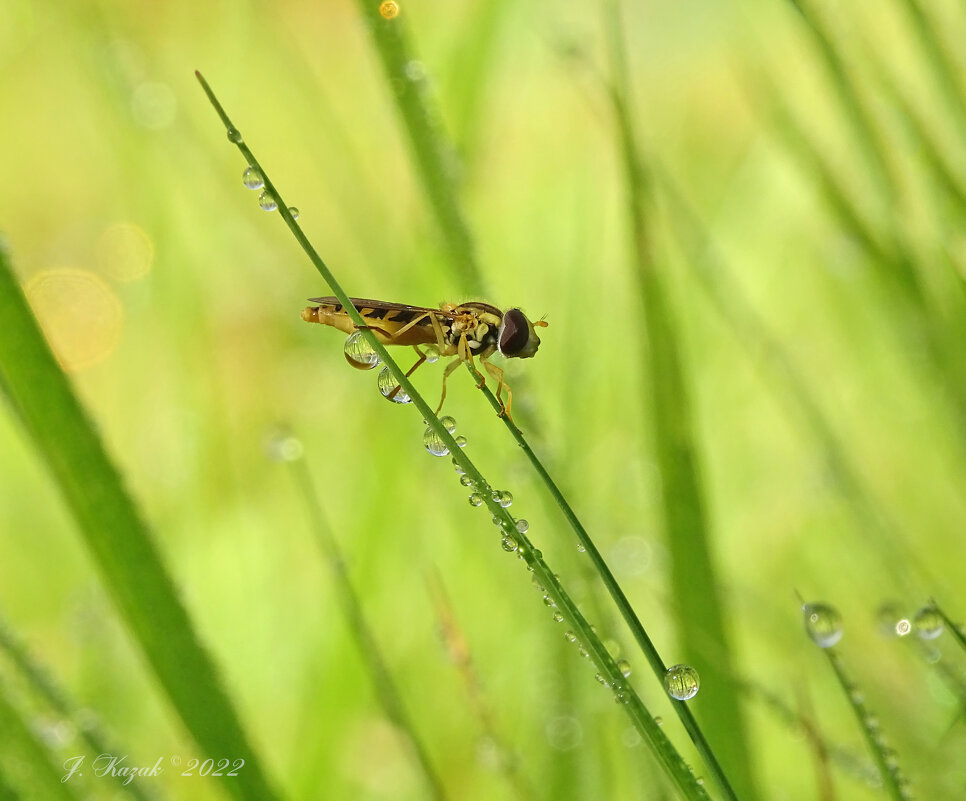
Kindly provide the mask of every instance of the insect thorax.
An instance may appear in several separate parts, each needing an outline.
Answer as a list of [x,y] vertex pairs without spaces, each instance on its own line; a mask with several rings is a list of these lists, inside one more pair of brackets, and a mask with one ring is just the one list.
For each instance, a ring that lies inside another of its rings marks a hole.
[[498,333],[502,316],[496,308],[492,308],[485,304],[474,304],[461,305],[455,309],[456,314],[445,336],[448,343],[454,350],[458,348],[460,338],[465,335],[472,355],[488,356],[497,349]]

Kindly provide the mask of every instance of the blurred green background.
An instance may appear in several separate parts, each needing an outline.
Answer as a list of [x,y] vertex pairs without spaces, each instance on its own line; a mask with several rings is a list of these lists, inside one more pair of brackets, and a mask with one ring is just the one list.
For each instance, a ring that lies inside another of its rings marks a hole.
[[[662,781],[622,714],[560,635],[518,561],[505,555],[485,512],[470,508],[448,461],[426,455],[417,411],[385,403],[371,374],[347,368],[340,333],[301,322],[305,297],[330,294],[281,222],[240,185],[244,166],[192,75],[201,69],[327,263],[350,294],[423,305],[470,299],[427,203],[391,91],[356,3],[85,3],[6,1],[0,4],[0,227],[33,308],[150,524],[187,605],[274,780],[287,798],[417,799],[426,793],[409,752],[382,715],[310,530],[309,513],[286,465],[270,460],[268,445],[281,425],[295,433],[380,645],[451,798],[519,798],[491,759],[461,677],[442,644],[426,577],[439,571],[499,730],[540,798],[659,798]],[[895,182],[882,182],[808,26],[790,2],[645,3],[621,9],[640,144],[655,170],[654,249],[678,326],[724,611],[740,678],[761,798],[820,798],[808,739],[755,691],[772,693],[853,758],[832,769],[842,799],[883,797],[862,775],[869,760],[855,722],[819,651],[803,636],[797,595],[834,604],[845,621],[841,652],[921,798],[960,798],[965,784],[964,658],[947,636],[926,645],[881,635],[878,611],[887,602],[909,617],[933,595],[954,617],[965,610],[963,296],[966,125],[905,0],[864,8],[818,9],[878,135]],[[538,358],[506,367],[521,425],[604,553],[666,661],[684,661],[675,637],[679,600],[671,593],[644,373],[649,357],[633,271],[619,146],[604,81],[611,68],[598,4],[409,0],[400,4],[434,112],[457,149],[460,192],[491,302],[549,320]],[[120,622],[55,487],[13,415],[0,416],[0,613],[80,707],[93,711],[135,765],[176,754],[199,757]],[[445,405],[491,484],[510,490],[535,542],[607,640],[626,638],[564,525],[508,435],[461,370],[456,372]],[[57,764],[78,751],[69,733],[33,705],[30,689],[0,656],[2,688],[45,737]],[[640,657],[625,644],[637,687],[690,762],[697,762]],[[145,783],[166,798],[223,798],[214,779],[167,777]],[[966,41],[966,17],[957,3],[936,1],[925,12],[946,43]],[[802,403],[814,404],[862,491],[844,488]],[[892,268],[910,264],[926,300],[910,302]],[[416,385],[435,403],[443,367],[418,371]],[[772,342],[804,379],[790,392]],[[863,230],[905,255],[893,263],[862,238]],[[842,188],[862,222],[851,226],[829,182]],[[117,792],[105,779],[85,788],[97,799]],[[723,288],[715,302],[695,266]],[[701,226],[672,199],[681,193]]]

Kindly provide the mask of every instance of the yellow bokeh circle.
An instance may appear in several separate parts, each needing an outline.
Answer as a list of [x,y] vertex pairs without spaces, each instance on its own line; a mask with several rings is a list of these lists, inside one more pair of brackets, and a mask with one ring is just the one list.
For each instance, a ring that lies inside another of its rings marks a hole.
[[121,302],[106,282],[93,272],[70,268],[60,268],[43,271],[32,277],[25,286],[25,293],[55,356],[66,371],[77,371],[102,362],[115,350],[120,339],[123,317]]

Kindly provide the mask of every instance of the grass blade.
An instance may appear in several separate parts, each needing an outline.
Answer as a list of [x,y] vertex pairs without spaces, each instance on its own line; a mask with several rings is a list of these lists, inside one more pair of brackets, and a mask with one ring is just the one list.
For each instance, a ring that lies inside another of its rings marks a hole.
[[76,801],[80,796],[74,792],[74,786],[60,780],[65,773],[55,767],[47,750],[31,733],[30,728],[7,698],[3,687],[0,687],[0,776],[0,798],[32,799],[42,797],[51,801]]
[[48,347],[9,264],[5,251],[0,250],[0,380],[0,384],[73,514],[86,545],[119,612],[180,717],[200,748],[213,759],[245,759],[244,769],[223,787],[236,798],[264,801],[275,797],[247,740],[237,714],[221,684],[214,665],[199,640],[147,528],[102,445],[95,428],[78,401]]
[[465,292],[482,295],[484,284],[471,235],[459,202],[454,173],[456,155],[442,132],[442,123],[427,101],[427,85],[421,66],[414,60],[402,15],[389,19],[383,19],[378,5],[370,0],[359,0],[359,10],[370,31],[398,109],[405,125],[423,186],[446,242],[453,265]]
[[[744,797],[755,798],[750,749],[733,674],[733,660],[723,618],[725,608],[710,548],[711,535],[696,449],[697,436],[692,426],[688,387],[678,343],[679,337],[663,276],[652,255],[646,208],[650,192],[649,181],[639,152],[629,97],[626,61],[617,4],[611,2],[607,16],[608,46],[612,62],[611,98],[625,179],[634,258],[633,271],[637,283],[650,359],[646,391],[651,402],[653,439],[662,486],[665,539],[670,554],[672,591],[678,603],[679,632],[689,660],[715,692],[716,713],[707,716],[710,746],[722,755]],[[717,777],[730,797],[735,797],[723,773]]]
[[374,633],[365,618],[359,597],[349,578],[339,546],[330,528],[318,494],[315,489],[307,462],[298,445],[299,457],[287,459],[297,486],[308,508],[314,537],[334,576],[337,594],[343,615],[361,653],[376,692],[377,697],[386,715],[408,740],[432,797],[438,801],[444,801],[447,797],[440,778],[412,721],[403,704],[402,699],[376,640]]

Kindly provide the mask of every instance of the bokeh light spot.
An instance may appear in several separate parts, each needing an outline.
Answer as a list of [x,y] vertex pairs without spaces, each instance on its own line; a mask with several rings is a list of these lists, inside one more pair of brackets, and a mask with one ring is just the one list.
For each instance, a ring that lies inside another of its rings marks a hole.
[[100,272],[108,277],[121,282],[133,281],[146,275],[152,267],[154,252],[153,242],[146,232],[136,224],[127,222],[118,222],[110,225],[103,231],[96,244],[95,255]]
[[40,272],[29,280],[25,287],[25,293],[56,357],[65,371],[77,371],[101,362],[113,352],[119,342],[123,315],[121,303],[107,283],[94,273],[85,270],[62,268]]

